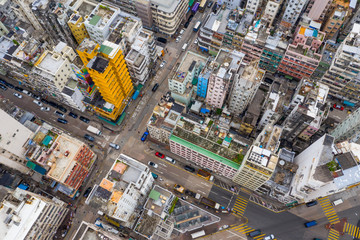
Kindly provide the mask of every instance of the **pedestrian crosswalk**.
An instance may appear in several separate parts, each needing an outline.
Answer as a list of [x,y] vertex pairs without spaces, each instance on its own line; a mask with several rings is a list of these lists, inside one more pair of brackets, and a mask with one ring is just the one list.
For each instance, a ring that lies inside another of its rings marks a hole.
[[356,226],[348,223],[349,222],[345,222],[343,232],[348,234],[356,238],[360,238],[360,232],[359,227]]
[[330,229],[328,237],[328,240],[338,240],[339,236],[340,236],[338,231],[337,231],[334,229]]
[[243,216],[244,213],[246,209],[248,201],[249,200],[243,197],[238,195],[234,205],[232,209],[233,213],[237,215],[238,216]]
[[333,224],[339,222],[339,219],[335,210],[330,201],[328,197],[324,197],[319,199],[318,200],[325,214],[328,219],[329,222]]
[[[250,227],[245,224],[241,224],[239,225],[232,228],[232,229],[238,232],[246,235],[251,232],[255,230],[255,229]],[[266,236],[265,232],[264,234],[262,234],[252,238],[253,239],[257,240],[261,240]]]

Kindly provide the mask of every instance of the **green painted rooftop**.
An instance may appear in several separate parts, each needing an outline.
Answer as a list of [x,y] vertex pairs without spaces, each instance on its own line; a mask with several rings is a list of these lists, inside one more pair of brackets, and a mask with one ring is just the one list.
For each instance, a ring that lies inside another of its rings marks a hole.
[[153,199],[154,201],[158,200],[161,194],[157,191],[153,189],[152,189],[149,195],[149,198]]
[[101,18],[100,16],[96,15],[94,16],[93,16],[89,23],[90,23],[90,24],[95,26],[99,21]]
[[169,139],[180,144],[188,148],[198,152],[208,157],[224,164],[235,169],[239,169],[240,168],[240,164],[239,164],[212,152],[203,148],[193,144],[185,140],[174,135],[171,135]]
[[107,55],[109,55],[113,49],[113,48],[110,47],[105,45],[101,45],[100,48],[100,50],[99,51]]

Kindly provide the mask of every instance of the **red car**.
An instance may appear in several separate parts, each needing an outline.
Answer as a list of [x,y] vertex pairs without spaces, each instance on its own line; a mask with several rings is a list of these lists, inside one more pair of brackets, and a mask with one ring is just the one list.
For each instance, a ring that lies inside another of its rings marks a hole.
[[164,154],[157,152],[154,154],[158,157],[163,159],[165,156]]
[[333,107],[334,108],[342,111],[343,109],[344,111],[344,107],[340,105],[334,104]]

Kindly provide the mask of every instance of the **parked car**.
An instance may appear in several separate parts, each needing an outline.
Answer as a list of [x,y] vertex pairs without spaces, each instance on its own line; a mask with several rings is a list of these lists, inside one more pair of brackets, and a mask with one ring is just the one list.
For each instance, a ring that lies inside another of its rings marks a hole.
[[155,84],[152,89],[153,93],[154,92],[158,89],[159,85],[160,84],[156,83]]
[[53,113],[62,118],[65,118],[65,115],[62,113],[58,111],[56,111]]
[[25,90],[19,87],[15,87],[14,89],[19,92],[23,92],[21,91]]
[[40,96],[33,94],[32,93],[32,97],[37,100],[40,101],[41,100]]
[[157,179],[158,177],[158,175],[152,172],[151,173],[154,179]]
[[181,36],[178,36],[176,39],[176,43],[180,42],[181,38]]
[[90,121],[89,119],[82,116],[80,116],[79,119],[84,122],[87,123],[91,122]]
[[148,131],[145,131],[141,138],[141,142],[142,140],[144,142],[146,139],[149,133]]
[[148,165],[152,167],[156,168],[159,166],[155,163],[150,161],[149,160]]
[[196,38],[194,42],[194,44],[197,44],[198,43],[198,39]]
[[61,111],[65,113],[67,112],[67,109],[60,105],[59,104],[57,108]]
[[84,138],[92,142],[95,140],[94,137],[91,136],[87,134],[86,135],[85,133]]
[[159,152],[156,152],[155,155],[160,158],[162,159],[165,158],[165,155]]
[[180,32],[179,34],[182,35],[185,31],[184,27]]
[[176,162],[175,160],[170,157],[167,157],[166,155],[165,159],[173,164],[177,163]]
[[43,111],[47,112],[51,110],[50,109],[49,107],[41,107],[40,110]]
[[0,78],[0,83],[6,85],[7,83],[5,80],[1,79]]
[[212,8],[211,7],[213,3],[213,1],[209,1],[208,5],[207,6],[208,8]]
[[109,146],[117,150],[119,150],[120,146],[114,143],[110,143]]
[[334,103],[333,108],[343,111],[341,110],[344,110],[344,107],[340,105],[336,104],[335,105]]
[[45,99],[41,99],[41,103],[42,102],[46,104],[49,104],[49,102]]
[[33,100],[33,104],[34,103],[39,106],[42,107],[43,105],[40,101],[36,100]]
[[193,14],[189,16],[188,21],[189,22],[191,22],[192,18],[193,20],[194,15]]
[[86,189],[83,196],[86,197],[88,197],[92,189],[92,187],[90,187]]
[[265,236],[263,240],[271,240],[275,239],[275,238],[273,234],[269,234],[271,235],[267,235],[266,238]]
[[57,121],[61,123],[66,124],[68,123],[68,121],[62,118],[58,118]]
[[6,82],[5,85],[9,88],[14,89],[14,85],[11,84]]
[[22,95],[14,92],[13,95],[18,98],[21,99],[22,97]]
[[30,96],[32,95],[32,93],[26,90],[23,90],[22,92],[27,95]]
[[309,207],[317,205],[317,201],[315,201],[317,200],[306,203],[306,206]]
[[78,115],[72,112],[68,112],[70,113],[68,115],[76,119],[78,116]]
[[184,169],[187,171],[190,171],[188,172],[194,173],[195,172],[195,168],[191,167],[192,166],[185,165]]
[[184,24],[184,28],[187,28],[189,26],[189,22],[187,22]]
[[166,61],[164,59],[160,65],[160,68],[162,68],[166,65]]
[[68,232],[68,230],[65,230],[62,234],[61,236],[64,238],[66,236]]
[[59,105],[51,101],[49,101],[48,104],[53,107],[57,108],[58,106]]
[[5,91],[6,89],[7,91],[7,87],[4,85],[0,84],[0,88]]

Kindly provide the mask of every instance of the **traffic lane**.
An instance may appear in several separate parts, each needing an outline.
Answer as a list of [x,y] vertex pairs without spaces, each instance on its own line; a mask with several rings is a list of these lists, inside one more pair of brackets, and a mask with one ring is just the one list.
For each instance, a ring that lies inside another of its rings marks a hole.
[[214,184],[211,189],[210,194],[209,192],[208,198],[218,203],[222,206],[226,207],[226,208],[230,207],[232,200],[233,199],[235,198],[233,193],[226,190],[217,186]]

